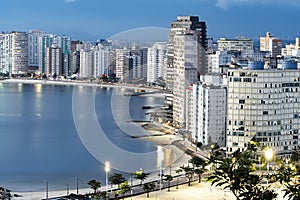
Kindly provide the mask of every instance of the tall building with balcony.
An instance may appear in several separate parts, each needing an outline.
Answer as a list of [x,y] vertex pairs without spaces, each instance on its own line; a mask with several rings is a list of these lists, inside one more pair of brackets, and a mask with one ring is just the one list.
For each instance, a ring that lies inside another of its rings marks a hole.
[[126,63],[126,57],[129,56],[129,50],[127,49],[116,49],[116,68],[115,66],[116,72],[116,77],[120,79],[122,81],[124,79],[124,75],[128,72],[128,65]]
[[220,147],[225,147],[226,137],[226,87],[218,84],[208,84],[199,82],[191,85],[187,92],[187,129],[191,134],[191,139],[196,142],[200,142],[204,145],[208,145],[213,143],[217,143]]
[[198,52],[197,50],[198,48],[197,35],[193,34],[176,34],[174,37],[174,79],[173,102],[173,123],[174,123],[181,128],[186,128],[186,90],[190,85],[198,80],[197,74],[198,61],[199,57],[197,56]]
[[159,77],[162,78],[163,76],[165,66],[164,65],[164,58],[166,54],[166,43],[158,42],[160,43],[155,43],[152,47],[148,48],[147,65],[147,82],[152,83],[156,81]]
[[94,66],[94,51],[92,50],[85,49],[81,49],[80,54],[80,62],[79,77],[82,78],[92,78],[94,74]]
[[95,50],[94,53],[94,76],[95,78],[100,77],[103,75],[108,75],[110,74],[110,70],[109,67],[111,63],[110,56],[111,50],[111,46],[109,45],[98,45]]
[[4,70],[12,75],[25,74],[28,72],[28,34],[24,32],[20,32],[14,31],[9,33],[3,34],[1,38],[2,42],[2,52],[3,50],[1,57],[1,66],[5,68]]
[[46,74],[49,78],[50,77],[56,78],[57,76],[61,76],[63,71],[63,67],[62,63],[63,59],[62,58],[63,54],[62,53],[62,49],[57,46],[55,46],[54,43],[51,47],[47,48],[46,49],[46,59],[45,57],[46,65]]
[[173,91],[174,83],[174,75],[175,71],[174,66],[174,56],[175,34],[183,34],[192,32],[196,35],[195,39],[198,45],[196,51],[197,51],[198,63],[197,62],[198,78],[202,74],[203,76],[207,71],[207,60],[206,53],[207,47],[207,43],[206,22],[200,21],[198,16],[178,16],[176,21],[172,22],[170,27],[168,43],[167,48],[167,67],[165,71],[166,75],[166,83],[169,90]]
[[228,153],[232,153],[237,150],[245,151],[250,141],[254,137],[259,141],[262,146],[268,146],[274,149],[277,155],[286,155],[291,153],[293,149],[299,147],[300,110],[300,73],[295,62],[283,64],[282,69],[272,69],[264,70],[262,61],[257,63],[250,63],[248,69],[228,69],[228,87],[227,110],[227,149]]
[[29,67],[34,69],[38,69],[39,61],[39,39],[42,35],[43,33],[42,31],[34,30],[30,30],[28,34],[28,65]]

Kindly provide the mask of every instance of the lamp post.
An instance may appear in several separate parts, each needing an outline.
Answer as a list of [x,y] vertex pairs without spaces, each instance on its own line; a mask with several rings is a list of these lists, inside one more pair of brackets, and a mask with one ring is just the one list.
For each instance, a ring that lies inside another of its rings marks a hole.
[[105,169],[106,183],[106,192],[108,192],[108,173],[110,170],[110,165],[108,161],[106,163],[105,161],[105,166],[104,171]]
[[[274,153],[273,149],[269,148],[267,149],[266,149],[264,153],[265,155],[266,160],[268,161],[267,168],[268,175],[269,175],[270,167],[270,161],[273,159]],[[267,179],[267,183],[268,185],[268,181]]]

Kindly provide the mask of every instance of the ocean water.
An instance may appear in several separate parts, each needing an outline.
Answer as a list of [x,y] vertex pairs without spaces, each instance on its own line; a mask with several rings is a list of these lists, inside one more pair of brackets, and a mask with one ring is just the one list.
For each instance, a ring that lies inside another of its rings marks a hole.
[[[103,163],[95,158],[83,144],[81,139],[75,126],[72,107],[72,97],[74,86],[44,85],[38,84],[4,83],[0,83],[0,185],[15,191],[43,191],[46,181],[49,185],[49,190],[58,190],[65,189],[67,184],[71,189],[76,187],[76,177],[79,181],[79,187],[87,187],[87,181],[94,178],[105,184],[105,175]],[[118,127],[118,123],[127,124],[126,130],[131,130],[136,133],[136,126],[132,126],[129,120],[149,120],[149,115],[145,115],[146,110],[142,110],[142,105],[162,105],[164,99],[150,96],[146,97],[139,96],[130,98],[129,105],[129,112],[132,119],[128,119],[126,113],[122,117],[122,107],[116,112],[119,114],[117,124],[113,114],[111,104],[114,92],[121,94],[128,92],[122,89],[102,88],[98,88],[93,90],[95,91],[95,109],[98,121],[105,133],[112,143],[127,151],[140,153],[155,151],[157,147],[151,143],[141,140],[132,138]],[[141,167],[136,163],[129,163],[133,172]],[[140,129],[135,135],[144,134]],[[149,165],[157,166],[156,162],[150,162]],[[105,152],[108,149],[102,149],[100,145],[99,148]],[[122,94],[117,97],[122,99]],[[119,155],[115,155],[117,159]]]

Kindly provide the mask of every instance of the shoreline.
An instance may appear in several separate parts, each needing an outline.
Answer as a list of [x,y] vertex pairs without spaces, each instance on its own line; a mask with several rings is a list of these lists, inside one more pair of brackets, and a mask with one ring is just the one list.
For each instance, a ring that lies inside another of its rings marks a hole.
[[[117,88],[136,89],[141,89],[147,91],[160,91],[160,89],[158,88],[148,87],[135,85],[125,84],[109,84],[97,83],[82,81],[70,81],[50,80],[45,80],[25,79],[3,79],[5,80],[0,80],[0,83],[15,83],[32,84],[36,84],[53,85],[72,86],[78,86],[97,87]],[[163,94],[165,93],[160,93]]]

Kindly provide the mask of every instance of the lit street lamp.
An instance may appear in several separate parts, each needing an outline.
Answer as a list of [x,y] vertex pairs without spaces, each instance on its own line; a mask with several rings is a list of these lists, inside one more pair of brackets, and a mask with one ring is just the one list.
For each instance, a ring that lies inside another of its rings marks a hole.
[[108,192],[108,173],[110,170],[110,166],[109,162],[105,162],[105,166],[104,171],[105,169],[106,183],[106,192]]
[[[267,148],[264,153],[265,157],[265,158],[268,162],[267,167],[268,174],[269,176],[270,166],[270,162],[273,158],[274,156],[274,152],[272,148]],[[268,185],[268,181],[267,179],[267,183]]]

